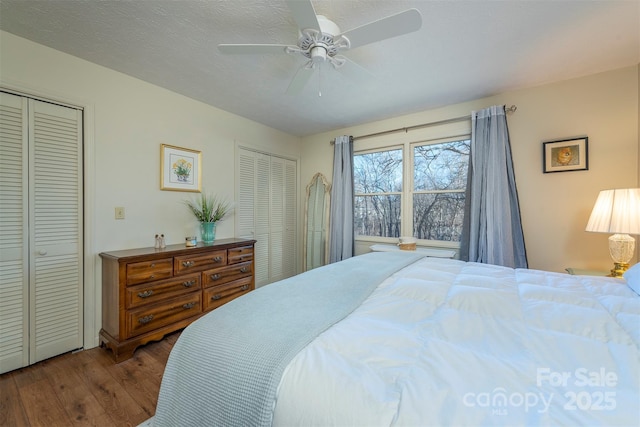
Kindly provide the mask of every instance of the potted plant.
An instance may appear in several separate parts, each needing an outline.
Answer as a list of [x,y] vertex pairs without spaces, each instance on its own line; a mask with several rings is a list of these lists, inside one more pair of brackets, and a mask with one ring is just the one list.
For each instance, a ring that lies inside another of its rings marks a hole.
[[231,208],[230,204],[225,200],[213,195],[208,195],[203,192],[199,198],[185,202],[186,205],[200,223],[202,239],[203,243],[212,243],[215,239],[216,223],[221,220],[230,212]]

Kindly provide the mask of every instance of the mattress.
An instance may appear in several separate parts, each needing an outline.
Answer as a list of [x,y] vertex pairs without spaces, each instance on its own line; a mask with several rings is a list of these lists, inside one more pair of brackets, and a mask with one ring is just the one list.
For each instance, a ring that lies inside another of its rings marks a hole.
[[[370,287],[370,292],[355,308],[323,330],[286,360],[283,371],[277,373],[275,394],[263,403],[270,416],[265,425],[345,426],[544,425],[640,425],[640,298],[619,279],[572,275],[424,257],[412,262]],[[163,384],[154,425],[166,425],[168,412],[178,411],[182,401],[198,400],[203,422],[211,416],[208,396],[218,395],[220,382],[213,376],[190,388],[179,387],[179,393],[163,393]],[[191,360],[211,360],[204,345],[203,355],[191,354]],[[191,339],[186,329],[178,342]],[[384,256],[381,252],[374,261],[380,265]],[[367,260],[368,254],[346,265]],[[180,372],[180,366],[168,366],[168,370]],[[321,269],[313,276],[316,281],[323,274]],[[296,279],[285,284],[296,287]]]

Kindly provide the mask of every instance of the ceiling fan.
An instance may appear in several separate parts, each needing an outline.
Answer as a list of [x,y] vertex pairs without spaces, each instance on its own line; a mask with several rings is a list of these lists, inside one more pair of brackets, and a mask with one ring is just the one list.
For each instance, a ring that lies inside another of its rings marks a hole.
[[294,94],[303,89],[316,69],[323,63],[330,63],[334,69],[339,69],[346,64],[356,69],[361,67],[339,53],[375,42],[416,31],[422,26],[422,20],[420,12],[416,9],[411,9],[371,22],[350,30],[342,32],[336,24],[322,15],[317,15],[310,0],[285,0],[299,29],[298,45],[265,44],[219,44],[218,48],[222,53],[233,54],[249,54],[282,53],[302,56],[307,60],[297,71],[287,89],[287,93]]

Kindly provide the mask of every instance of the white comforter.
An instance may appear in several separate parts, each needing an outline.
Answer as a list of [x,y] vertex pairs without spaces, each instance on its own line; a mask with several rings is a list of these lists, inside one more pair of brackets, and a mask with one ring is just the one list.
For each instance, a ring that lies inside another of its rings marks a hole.
[[640,425],[640,298],[621,280],[514,269],[426,257],[384,281],[356,311],[323,333],[296,356],[288,366],[280,383],[273,421],[275,425],[288,426],[335,425],[358,426],[503,425]]

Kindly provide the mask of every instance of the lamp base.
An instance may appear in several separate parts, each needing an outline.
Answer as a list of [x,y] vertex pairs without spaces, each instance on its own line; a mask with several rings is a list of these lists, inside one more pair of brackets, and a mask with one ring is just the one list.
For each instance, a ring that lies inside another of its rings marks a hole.
[[627,234],[619,233],[610,236],[608,240],[609,244],[609,251],[614,264],[614,269],[611,270],[611,277],[621,277],[629,267],[629,262],[633,256],[635,248],[635,239]]
[[629,266],[629,263],[615,262],[614,263],[614,267],[610,272],[610,277],[614,277],[619,278],[623,276],[624,272],[628,270]]

